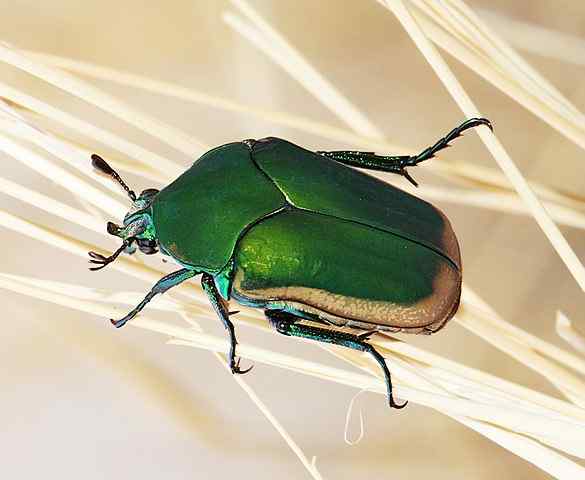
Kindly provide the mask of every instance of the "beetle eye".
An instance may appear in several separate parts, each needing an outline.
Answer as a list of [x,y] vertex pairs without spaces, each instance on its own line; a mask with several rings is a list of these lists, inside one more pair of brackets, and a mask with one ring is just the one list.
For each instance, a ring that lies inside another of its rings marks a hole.
[[146,189],[141,192],[140,197],[145,198],[152,197],[159,193],[159,191],[158,189],[150,188],[148,189]]
[[137,239],[138,246],[141,252],[148,255],[154,254],[158,252],[157,244],[156,240],[140,239],[138,241]]
[[134,208],[138,210],[143,209],[149,206],[152,202],[155,196],[159,193],[159,189],[148,188],[150,189],[143,190],[138,198],[134,202]]

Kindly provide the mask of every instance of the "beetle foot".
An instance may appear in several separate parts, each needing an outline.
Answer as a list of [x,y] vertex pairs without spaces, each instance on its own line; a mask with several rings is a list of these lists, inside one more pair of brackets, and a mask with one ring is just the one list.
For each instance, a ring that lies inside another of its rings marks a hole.
[[125,318],[117,320],[111,319],[110,318],[110,322],[117,328],[120,328],[126,324],[127,320],[126,318]]
[[393,398],[393,396],[390,396],[389,399],[389,404],[391,408],[399,409],[403,409],[408,403],[408,401],[403,402],[405,403],[400,404],[396,403]]
[[450,147],[449,142],[459,137],[463,136],[463,132],[469,129],[478,127],[482,125],[487,126],[493,133],[493,127],[491,123],[488,119],[484,118],[472,118],[463,122],[462,124],[455,128],[450,132],[434,146],[431,150],[435,150],[435,152],[440,149]]
[[90,270],[95,271],[99,270],[103,268],[111,262],[110,257],[106,257],[96,252],[92,251],[88,252],[88,254],[91,258],[88,263],[96,264],[100,266],[94,267],[89,267]]
[[113,254],[108,257],[93,251],[88,252],[88,254],[91,258],[88,263],[97,264],[97,267],[90,267],[90,270],[94,271],[99,270],[103,268],[107,265],[112,262],[127,248],[132,244],[132,240],[125,240],[122,244]]
[[240,358],[238,358],[237,361],[232,360],[230,363],[232,374],[243,374],[247,373],[253,369],[254,365],[251,365],[249,368],[245,369],[240,369]]
[[460,128],[461,131],[471,128],[477,127],[478,126],[483,125],[487,126],[493,133],[493,126],[490,120],[486,118],[480,117],[476,117],[468,120],[461,125]]
[[493,131],[493,127],[490,121],[485,118],[472,118],[465,121],[457,127],[452,130],[445,136],[439,140],[432,146],[425,149],[419,154],[415,156],[407,157],[400,167],[399,173],[407,178],[412,183],[417,186],[413,179],[406,173],[405,167],[415,166],[420,163],[435,157],[435,154],[444,149],[450,147],[450,143],[457,138],[462,136],[464,131],[483,125]]

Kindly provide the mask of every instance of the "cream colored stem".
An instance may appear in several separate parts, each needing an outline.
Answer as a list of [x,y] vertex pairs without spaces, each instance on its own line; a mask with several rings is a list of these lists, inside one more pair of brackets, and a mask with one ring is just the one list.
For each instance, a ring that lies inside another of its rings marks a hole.
[[[520,196],[526,203],[535,219],[575,279],[583,291],[585,291],[585,269],[576,255],[556,225],[549,216],[519,170],[495,135],[486,127],[479,127],[476,131],[502,170],[506,175]],[[391,9],[411,37],[461,109],[468,118],[478,117],[482,116],[453,73],[436,49],[426,37],[404,4],[401,0],[388,0],[384,3]]]
[[[0,60],[22,70],[74,95],[103,110],[127,122],[168,144],[180,151],[190,156],[197,152],[198,148],[204,150],[200,142],[175,128],[169,126],[157,119],[134,109],[95,87],[65,72],[57,70],[42,64],[37,60],[32,60],[15,48],[4,44],[0,44]],[[174,168],[173,164],[169,163],[168,168]]]

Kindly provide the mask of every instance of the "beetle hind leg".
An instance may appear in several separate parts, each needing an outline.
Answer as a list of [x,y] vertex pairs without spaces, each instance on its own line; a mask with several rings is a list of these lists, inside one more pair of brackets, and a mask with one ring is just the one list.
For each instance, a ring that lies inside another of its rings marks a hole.
[[355,167],[373,170],[389,172],[404,176],[407,180],[415,186],[418,186],[417,182],[412,178],[406,168],[415,166],[422,162],[430,159],[434,157],[436,153],[450,146],[448,143],[461,136],[464,131],[473,128],[483,125],[493,130],[491,123],[487,118],[472,118],[465,121],[439,140],[433,145],[427,148],[417,155],[411,156],[404,155],[398,156],[388,156],[378,155],[373,152],[355,151],[318,151],[315,153],[325,156],[341,163]]
[[427,148],[417,155],[409,157],[405,166],[414,166],[423,161],[433,158],[436,153],[443,149],[449,147],[449,142],[461,136],[464,131],[482,125],[486,126],[493,131],[492,123],[487,118],[472,118],[465,121],[461,124],[450,131],[449,133],[439,140],[432,146]]
[[[384,374],[387,392],[388,402],[390,407],[398,409],[404,408],[408,402],[402,404],[396,403],[393,396],[391,376],[385,361],[381,354],[370,344],[364,341],[364,334],[358,335],[308,325],[298,322],[304,319],[291,313],[280,310],[265,310],[265,314],[271,325],[278,333],[289,336],[299,337],[342,346],[371,354],[381,368]],[[374,332],[365,332],[366,338]]]

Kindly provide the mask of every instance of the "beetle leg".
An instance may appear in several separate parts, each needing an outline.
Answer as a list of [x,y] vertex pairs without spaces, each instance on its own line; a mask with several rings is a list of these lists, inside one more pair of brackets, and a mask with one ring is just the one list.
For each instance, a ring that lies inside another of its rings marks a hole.
[[416,183],[408,174],[405,169],[409,160],[414,157],[408,156],[383,156],[375,154],[375,152],[355,151],[318,151],[315,153],[325,156],[343,164],[355,167],[373,170],[389,172],[405,176],[410,181]]
[[229,312],[226,303],[219,293],[216,286],[212,275],[203,272],[201,279],[201,284],[203,289],[207,294],[213,308],[222,321],[223,325],[228,332],[230,341],[230,348],[228,356],[228,360],[232,373],[237,374],[244,374],[250,371],[253,367],[253,365],[244,370],[240,369],[240,359],[236,359],[235,353],[237,342],[235,334],[235,330],[232,322],[230,321],[229,316],[239,312]]
[[445,148],[449,147],[449,142],[461,136],[464,131],[482,125],[486,126],[493,132],[493,128],[490,121],[485,118],[472,118],[465,121],[461,124],[453,129],[449,133],[439,140],[432,146],[427,148],[417,155],[409,157],[404,166],[414,166],[423,161],[433,158],[437,152]]
[[111,320],[112,324],[118,328],[122,327],[128,321],[135,317],[151,300],[155,295],[164,293],[171,288],[198,274],[199,272],[189,269],[182,269],[169,274],[159,280],[141,302],[130,312],[123,318],[119,320]]
[[292,336],[314,340],[321,342],[342,346],[356,350],[366,352],[372,355],[383,371],[386,384],[388,400],[390,407],[398,409],[404,408],[408,402],[401,404],[395,402],[392,391],[392,387],[391,376],[384,359],[380,353],[376,351],[373,346],[365,342],[361,336],[314,326],[298,323],[302,318],[298,317],[293,314],[279,310],[265,310],[265,314],[273,328],[283,335]]
[[96,264],[99,266],[95,267],[89,267],[90,270],[95,271],[99,270],[103,268],[110,263],[116,260],[117,257],[128,248],[131,246],[134,239],[131,238],[124,241],[122,244],[113,254],[108,257],[106,257],[96,252],[92,251],[88,252],[88,254],[91,258],[88,263]]
[[436,153],[441,150],[448,147],[450,142],[462,135],[465,130],[479,126],[484,125],[493,130],[490,121],[484,118],[473,118],[467,120],[457,127],[452,130],[445,136],[439,140],[432,146],[427,148],[415,156],[387,156],[377,155],[373,152],[353,151],[317,151],[316,153],[332,159],[344,164],[360,168],[382,171],[398,174],[403,176],[411,183],[415,186],[418,186],[417,182],[412,178],[405,167],[412,167],[426,160],[433,158]]

